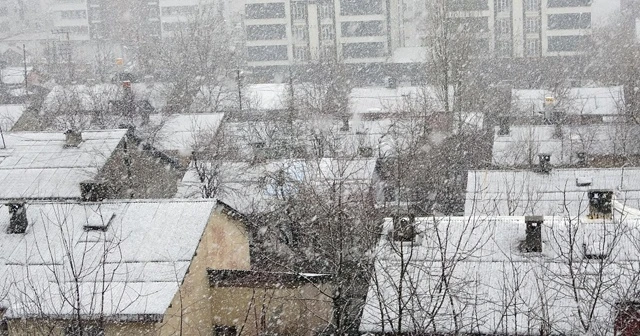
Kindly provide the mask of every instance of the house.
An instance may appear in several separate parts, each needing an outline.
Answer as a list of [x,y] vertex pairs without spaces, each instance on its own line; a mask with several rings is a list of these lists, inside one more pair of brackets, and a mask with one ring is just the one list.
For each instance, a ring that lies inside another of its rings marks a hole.
[[539,155],[543,154],[550,156],[550,165],[564,167],[611,167],[622,166],[625,162],[635,161],[640,155],[640,127],[632,124],[614,123],[604,123],[585,125],[528,125],[514,126],[504,125],[495,128],[492,156],[492,165],[502,168],[513,168],[532,167],[539,164]]
[[634,208],[640,208],[640,168],[623,167],[615,169],[593,169],[589,168],[581,169],[568,168],[564,169],[553,169],[546,173],[538,171],[524,170],[486,170],[468,171],[467,186],[465,200],[465,215],[473,216],[482,215],[527,215],[568,216],[572,217],[585,215],[588,211],[595,191],[603,191],[609,193],[618,202],[624,206]]
[[[14,203],[0,206],[0,240],[3,246],[0,256],[2,295],[0,302],[9,335],[65,335],[81,330],[90,335],[102,332],[106,335],[172,335],[179,333],[186,335],[212,334],[227,335],[233,330],[256,334],[256,328],[264,327],[261,331],[281,330],[305,330],[298,335],[311,335],[325,325],[323,319],[331,314],[331,303],[324,299],[320,291],[328,280],[328,276],[312,274],[261,273],[252,271],[248,235],[241,215],[223,203],[212,200],[133,200],[129,201],[113,200],[100,203],[63,202],[40,202]],[[264,325],[249,311],[253,307],[268,315]],[[301,325],[297,317],[309,317]],[[251,306],[262,298],[260,306]]]
[[410,334],[415,335],[449,335],[454,334],[477,335],[615,335],[637,322],[627,318],[637,313],[620,307],[632,307],[637,294],[637,265],[639,216],[615,213],[612,217],[596,219],[540,216],[518,217],[398,217],[385,219],[382,236],[375,252],[376,259],[359,330],[368,335]]
[[299,189],[308,188],[315,190],[318,194],[330,191],[339,191],[354,198],[354,203],[375,196],[377,180],[376,171],[376,159],[372,158],[352,159],[320,158],[318,159],[291,159],[269,160],[259,163],[224,161],[220,162],[205,162],[198,165],[192,163],[179,185],[177,197],[188,198],[202,198],[215,197],[222,200],[244,214],[264,213],[270,211],[288,195],[294,195]]
[[571,88],[553,91],[547,90],[523,90],[515,89],[511,91],[512,101],[512,117],[517,120],[553,120],[558,117],[570,123],[590,121],[591,122],[614,121],[623,114],[625,108],[624,89],[621,85],[611,87],[589,87]]
[[111,198],[163,198],[172,197],[176,191],[176,183],[181,175],[178,164],[152,148],[142,146],[136,137],[128,130],[117,129],[113,130],[53,132],[3,132],[0,143],[0,200],[49,199],[101,200]]
[[156,134],[152,138],[152,144],[160,150],[175,157],[190,157],[191,153],[211,144],[216,136],[224,117],[224,113],[213,113],[209,114],[201,113],[196,114],[178,114],[169,116],[164,120],[157,120],[160,127]]

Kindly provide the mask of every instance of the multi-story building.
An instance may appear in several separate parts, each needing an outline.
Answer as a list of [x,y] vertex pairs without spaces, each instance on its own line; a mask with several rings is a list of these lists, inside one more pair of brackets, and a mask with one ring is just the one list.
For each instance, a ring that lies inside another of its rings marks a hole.
[[490,54],[499,57],[573,56],[579,53],[581,48],[591,34],[591,8],[592,0],[482,0],[464,1],[456,0],[449,3],[448,13],[449,19],[458,19],[462,22],[472,20],[481,26],[486,33],[483,40]]
[[253,67],[268,66],[287,66],[325,60],[340,60],[346,63],[381,63],[386,61],[391,49],[390,34],[391,11],[388,1],[376,0],[321,0],[317,1],[295,0],[246,0],[244,19],[248,65]]

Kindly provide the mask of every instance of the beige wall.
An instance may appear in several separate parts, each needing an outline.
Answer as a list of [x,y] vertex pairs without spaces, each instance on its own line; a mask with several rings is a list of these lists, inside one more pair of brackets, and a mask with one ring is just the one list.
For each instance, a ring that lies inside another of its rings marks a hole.
[[[275,289],[261,288],[211,288],[211,295],[213,303],[211,307],[215,325],[236,326],[238,332],[242,331],[240,335],[256,335],[268,332],[294,336],[314,335],[328,325],[332,315],[331,300],[312,284],[308,284],[300,287]],[[323,290],[328,289],[326,285]]]
[[212,306],[217,304],[211,294],[207,272],[207,268],[246,270],[250,269],[250,258],[248,234],[242,223],[232,220],[217,209],[210,219],[192,262],[189,271],[181,287],[180,292],[176,294],[170,307],[166,313],[163,323],[159,325],[159,335],[165,336],[180,334],[181,329],[184,335],[211,335],[211,331],[214,321]]

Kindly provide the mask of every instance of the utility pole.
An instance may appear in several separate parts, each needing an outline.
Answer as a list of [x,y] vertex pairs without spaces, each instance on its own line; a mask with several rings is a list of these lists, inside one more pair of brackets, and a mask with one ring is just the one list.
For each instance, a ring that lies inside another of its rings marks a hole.
[[236,78],[238,91],[239,112],[240,116],[241,115],[243,111],[242,94],[242,81],[241,76],[242,72],[241,69],[237,69],[235,70],[236,74]]
[[28,87],[28,71],[27,64],[26,51],[26,47],[24,43],[23,45],[23,53],[24,73],[24,78],[25,94],[27,97],[27,99],[29,94]]

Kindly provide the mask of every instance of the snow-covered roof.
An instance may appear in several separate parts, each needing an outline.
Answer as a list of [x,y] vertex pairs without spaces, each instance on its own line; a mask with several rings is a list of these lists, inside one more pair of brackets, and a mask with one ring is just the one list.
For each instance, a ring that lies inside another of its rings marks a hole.
[[82,142],[76,147],[65,147],[65,137],[64,133],[42,132],[3,132],[5,148],[0,140],[0,199],[39,198],[81,198],[80,182],[94,178],[105,164],[124,137],[128,130],[104,130],[100,131],[82,131]]
[[584,216],[588,211],[589,205],[588,190],[610,190],[614,192],[618,201],[632,208],[640,208],[640,168],[620,168],[616,169],[554,169],[548,174],[525,170],[506,171],[502,170],[490,170],[468,171],[467,190],[465,200],[465,215],[559,215]]
[[547,334],[588,335],[582,324],[589,315],[587,325],[599,335],[612,335],[616,302],[636,298],[638,262],[639,217],[631,217],[615,222],[580,222],[544,216],[540,231],[541,252],[527,252],[522,242],[526,240],[528,230],[524,217],[440,217],[434,218],[417,218],[415,224],[418,235],[413,243],[392,241],[393,219],[385,220],[382,237],[375,253],[375,269],[370,284],[360,326],[360,332],[383,333],[452,334],[456,333],[494,335],[538,335],[542,327],[548,327]]
[[[349,121],[349,129],[343,129],[344,121],[338,119],[317,117],[310,120],[293,120],[293,127],[289,127],[285,117],[268,121],[226,122],[221,126],[221,130],[228,139],[228,143],[233,146],[238,156],[250,160],[253,156],[252,144],[259,143],[264,143],[266,150],[277,150],[282,147],[297,145],[304,148],[307,153],[320,156],[343,157],[358,157],[360,147],[370,147],[373,151],[373,155],[377,156],[389,147],[388,139],[384,137],[393,123],[392,119],[367,120],[355,114]],[[292,136],[297,143],[293,144],[291,140]],[[317,150],[322,146],[322,151]]]
[[442,100],[434,87],[424,86],[426,87],[400,86],[394,89],[382,87],[365,87],[353,88],[349,96],[350,110],[352,114],[383,113],[391,113],[405,111],[409,108],[410,104],[420,104],[420,107],[431,107],[434,112],[444,110]]
[[23,114],[25,110],[25,105],[0,105],[0,129],[5,132],[10,131]]
[[[46,97],[42,107],[44,112],[59,111],[68,113],[82,111],[90,111],[101,110],[106,111],[109,107],[110,101],[123,99],[124,90],[121,84],[112,84],[100,84],[89,86],[85,85],[57,86],[52,89]],[[157,111],[161,111],[166,106],[168,98],[172,89],[172,85],[161,83],[131,83],[131,89],[136,101],[148,101],[151,106]]]
[[511,126],[508,135],[499,135],[499,127],[496,127],[492,154],[492,163],[497,166],[504,167],[510,167],[527,165],[531,163],[538,164],[538,154],[551,154],[551,165],[569,165],[578,163],[577,153],[584,153],[588,156],[617,155],[629,155],[640,154],[640,127],[632,125],[613,123],[605,124],[579,125],[565,125],[558,127],[550,125],[537,125]]
[[224,116],[224,113],[214,113],[212,114],[186,114],[172,115],[166,120],[157,135],[154,144],[158,149],[163,150],[178,151],[184,155],[188,155],[200,145],[215,136]]
[[424,63],[427,61],[427,57],[429,50],[425,47],[403,47],[394,49],[391,59],[391,63],[405,64],[406,63]]
[[[374,180],[376,159],[340,159],[322,158],[313,160],[292,159],[268,161],[264,163],[254,164],[243,162],[230,162],[210,163],[208,167],[202,170],[212,177],[216,177],[217,192],[216,197],[242,213],[251,213],[267,211],[277,199],[281,187],[291,192],[300,185],[307,187],[312,187],[318,190],[326,190],[335,182],[342,182],[346,192],[362,191],[361,187],[369,188]],[[202,187],[206,184],[202,183],[197,169],[192,164],[179,185],[176,197],[181,198],[199,198],[203,197]],[[282,178],[281,182],[275,181]]]
[[624,93],[623,86],[614,86],[612,87],[588,88],[571,88],[559,95],[547,90],[512,90],[512,103],[515,111],[522,115],[531,116],[535,116],[544,112],[545,98],[551,97],[556,99],[555,108],[568,114],[587,115],[615,115],[623,113],[624,103]]
[[[25,77],[25,71],[24,67],[7,67],[0,70],[1,78],[2,83],[8,85],[16,85],[24,83]],[[32,67],[27,67],[27,72],[32,71]]]
[[[54,315],[60,317],[74,313],[69,302],[74,302],[73,275],[78,275],[82,315],[98,315],[104,298],[104,316],[159,315],[164,314],[182,282],[216,203],[212,201],[156,200],[140,201],[111,201],[98,204],[66,203],[27,203],[26,208],[28,224],[25,234],[9,234],[5,229],[9,226],[10,216],[7,206],[0,205],[0,303],[8,309],[5,317],[16,318],[31,316]],[[87,226],[103,227],[105,231],[97,230],[87,230]],[[75,260],[75,271],[70,267],[70,260]]]

